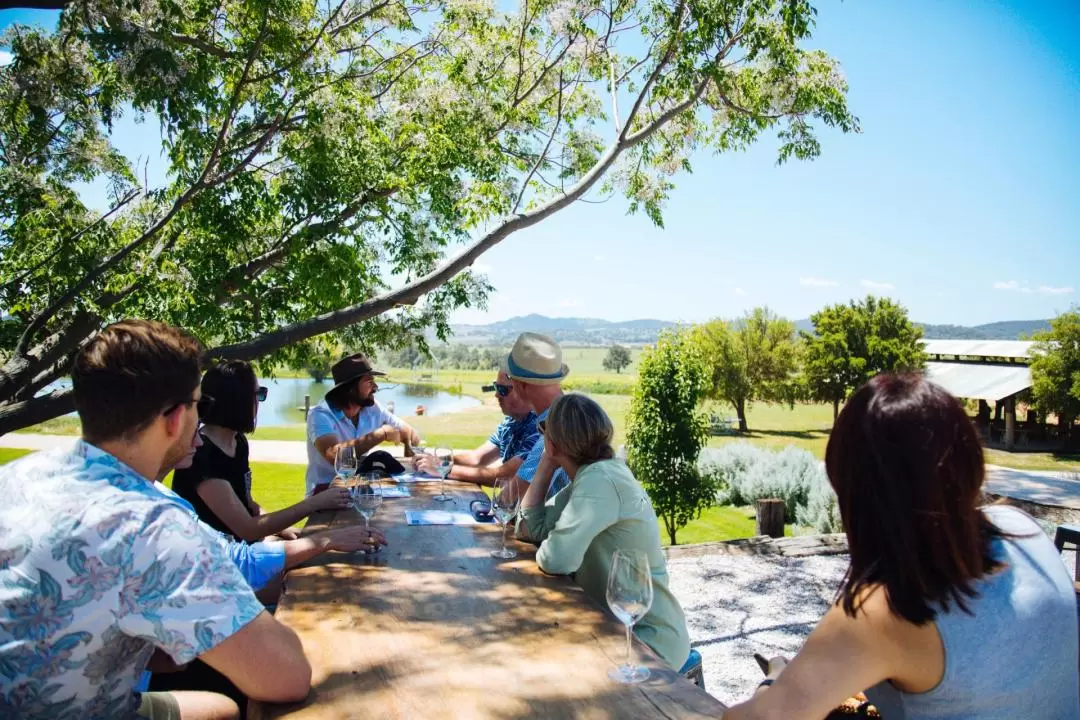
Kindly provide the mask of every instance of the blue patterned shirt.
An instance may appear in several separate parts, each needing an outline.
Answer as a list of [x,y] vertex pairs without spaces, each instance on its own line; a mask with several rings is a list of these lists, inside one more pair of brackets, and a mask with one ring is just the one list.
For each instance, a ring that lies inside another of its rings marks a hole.
[[[517,472],[517,476],[522,480],[531,484],[533,477],[537,470],[544,451],[545,443],[542,435],[538,435],[538,438]],[[569,484],[570,478],[560,466],[554,472],[545,498],[552,497]],[[546,419],[550,408],[542,413],[536,418],[538,422]]]
[[514,457],[520,457],[524,460],[539,438],[539,432],[537,426],[538,419],[535,413],[530,411],[522,420],[516,420],[508,416],[503,421],[495,430],[488,440],[499,449],[502,462],[506,462]]
[[230,557],[221,539],[116,457],[80,440],[72,451],[40,452],[0,467],[0,663],[0,717],[67,719],[133,717],[139,701],[133,690],[155,647],[164,650],[176,663],[185,663],[212,648],[264,611]]

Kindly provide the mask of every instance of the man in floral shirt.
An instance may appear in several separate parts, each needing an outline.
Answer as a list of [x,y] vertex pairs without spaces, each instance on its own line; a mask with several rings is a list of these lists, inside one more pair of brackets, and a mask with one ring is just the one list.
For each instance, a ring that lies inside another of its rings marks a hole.
[[0,649],[0,717],[51,718],[235,717],[239,708],[228,698],[210,693],[187,692],[137,694],[132,691],[156,650],[179,665],[198,657],[231,679],[249,697],[271,702],[303,699],[310,687],[310,669],[296,635],[266,613],[232,561],[222,540],[153,486],[153,477],[193,452],[202,347],[190,336],[158,323],[127,321],[107,327],[78,354],[72,372],[75,400],[84,435],[72,451],[38,453],[0,468]]

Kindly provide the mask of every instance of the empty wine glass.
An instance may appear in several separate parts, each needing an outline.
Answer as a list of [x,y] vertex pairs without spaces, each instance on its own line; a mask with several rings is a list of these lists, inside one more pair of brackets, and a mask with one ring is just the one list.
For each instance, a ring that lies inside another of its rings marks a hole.
[[615,615],[626,627],[626,662],[608,672],[610,678],[620,683],[629,684],[639,683],[649,678],[650,672],[647,667],[632,665],[632,626],[649,611],[653,598],[653,591],[648,557],[643,551],[619,549],[614,552],[607,585],[606,596],[609,607]]
[[[383,499],[376,486],[368,482],[362,482],[352,489],[351,493],[354,507],[361,515],[364,519],[365,529],[369,529],[369,521],[374,515],[381,504]],[[377,550],[379,546],[375,545],[371,551],[373,552]]]
[[351,446],[343,446],[338,448],[335,461],[335,470],[338,476],[345,480],[347,484],[356,474],[358,467],[358,461],[355,447]]
[[445,480],[450,473],[453,465],[452,450],[448,448],[439,448],[435,450],[436,466],[437,471],[441,479],[440,488],[440,493],[433,498],[436,502],[456,502],[455,498],[451,495],[447,494],[445,488]]
[[506,532],[507,524],[516,516],[520,500],[517,486],[512,479],[495,480],[491,502],[492,513],[501,526],[502,530],[502,549],[491,551],[491,556],[502,559],[511,559],[517,556],[517,552],[507,547]]

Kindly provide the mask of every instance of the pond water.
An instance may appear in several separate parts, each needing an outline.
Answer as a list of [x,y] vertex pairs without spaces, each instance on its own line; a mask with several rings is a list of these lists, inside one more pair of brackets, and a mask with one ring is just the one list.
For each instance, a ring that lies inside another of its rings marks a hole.
[[[326,392],[334,386],[330,380],[321,384],[299,378],[282,378],[274,380],[259,379],[269,390],[267,401],[260,406],[258,420],[259,427],[269,427],[303,423],[304,395],[310,395],[312,408],[321,402]],[[426,415],[437,415],[451,413],[481,405],[480,401],[469,396],[453,394],[427,385],[395,384],[388,382],[381,384],[376,397],[383,408],[393,402],[395,415],[404,416],[413,415],[418,405],[424,405]],[[70,381],[65,379],[48,386],[46,390],[70,387]]]

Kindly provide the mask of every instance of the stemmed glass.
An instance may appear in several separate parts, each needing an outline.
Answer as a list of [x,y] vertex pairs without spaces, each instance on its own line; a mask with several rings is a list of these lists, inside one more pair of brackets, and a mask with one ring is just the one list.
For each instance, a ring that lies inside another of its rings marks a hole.
[[626,662],[608,672],[610,678],[620,683],[633,684],[647,680],[651,674],[647,667],[632,665],[632,626],[649,611],[653,598],[653,591],[648,556],[642,551],[621,549],[614,552],[607,585],[606,596],[609,607],[615,615],[626,627]]
[[358,468],[358,461],[355,447],[351,446],[343,446],[338,448],[335,461],[335,470],[338,476],[345,480],[347,485],[351,478],[355,476]]
[[435,452],[436,462],[436,469],[441,479],[440,488],[440,493],[432,498],[438,502],[456,502],[454,496],[447,494],[445,488],[445,480],[452,470],[453,461],[452,456],[452,450],[448,448],[437,448]]
[[495,558],[506,559],[511,559],[517,556],[517,552],[507,547],[506,532],[507,524],[516,516],[520,500],[517,486],[512,479],[495,480],[491,504],[492,513],[502,528],[502,549],[491,551],[490,555]]
[[[352,489],[352,499],[354,507],[361,515],[364,519],[365,523],[365,529],[370,529],[369,524],[370,518],[374,516],[383,499],[376,486],[366,481],[361,483]],[[377,549],[377,545],[373,547]]]

